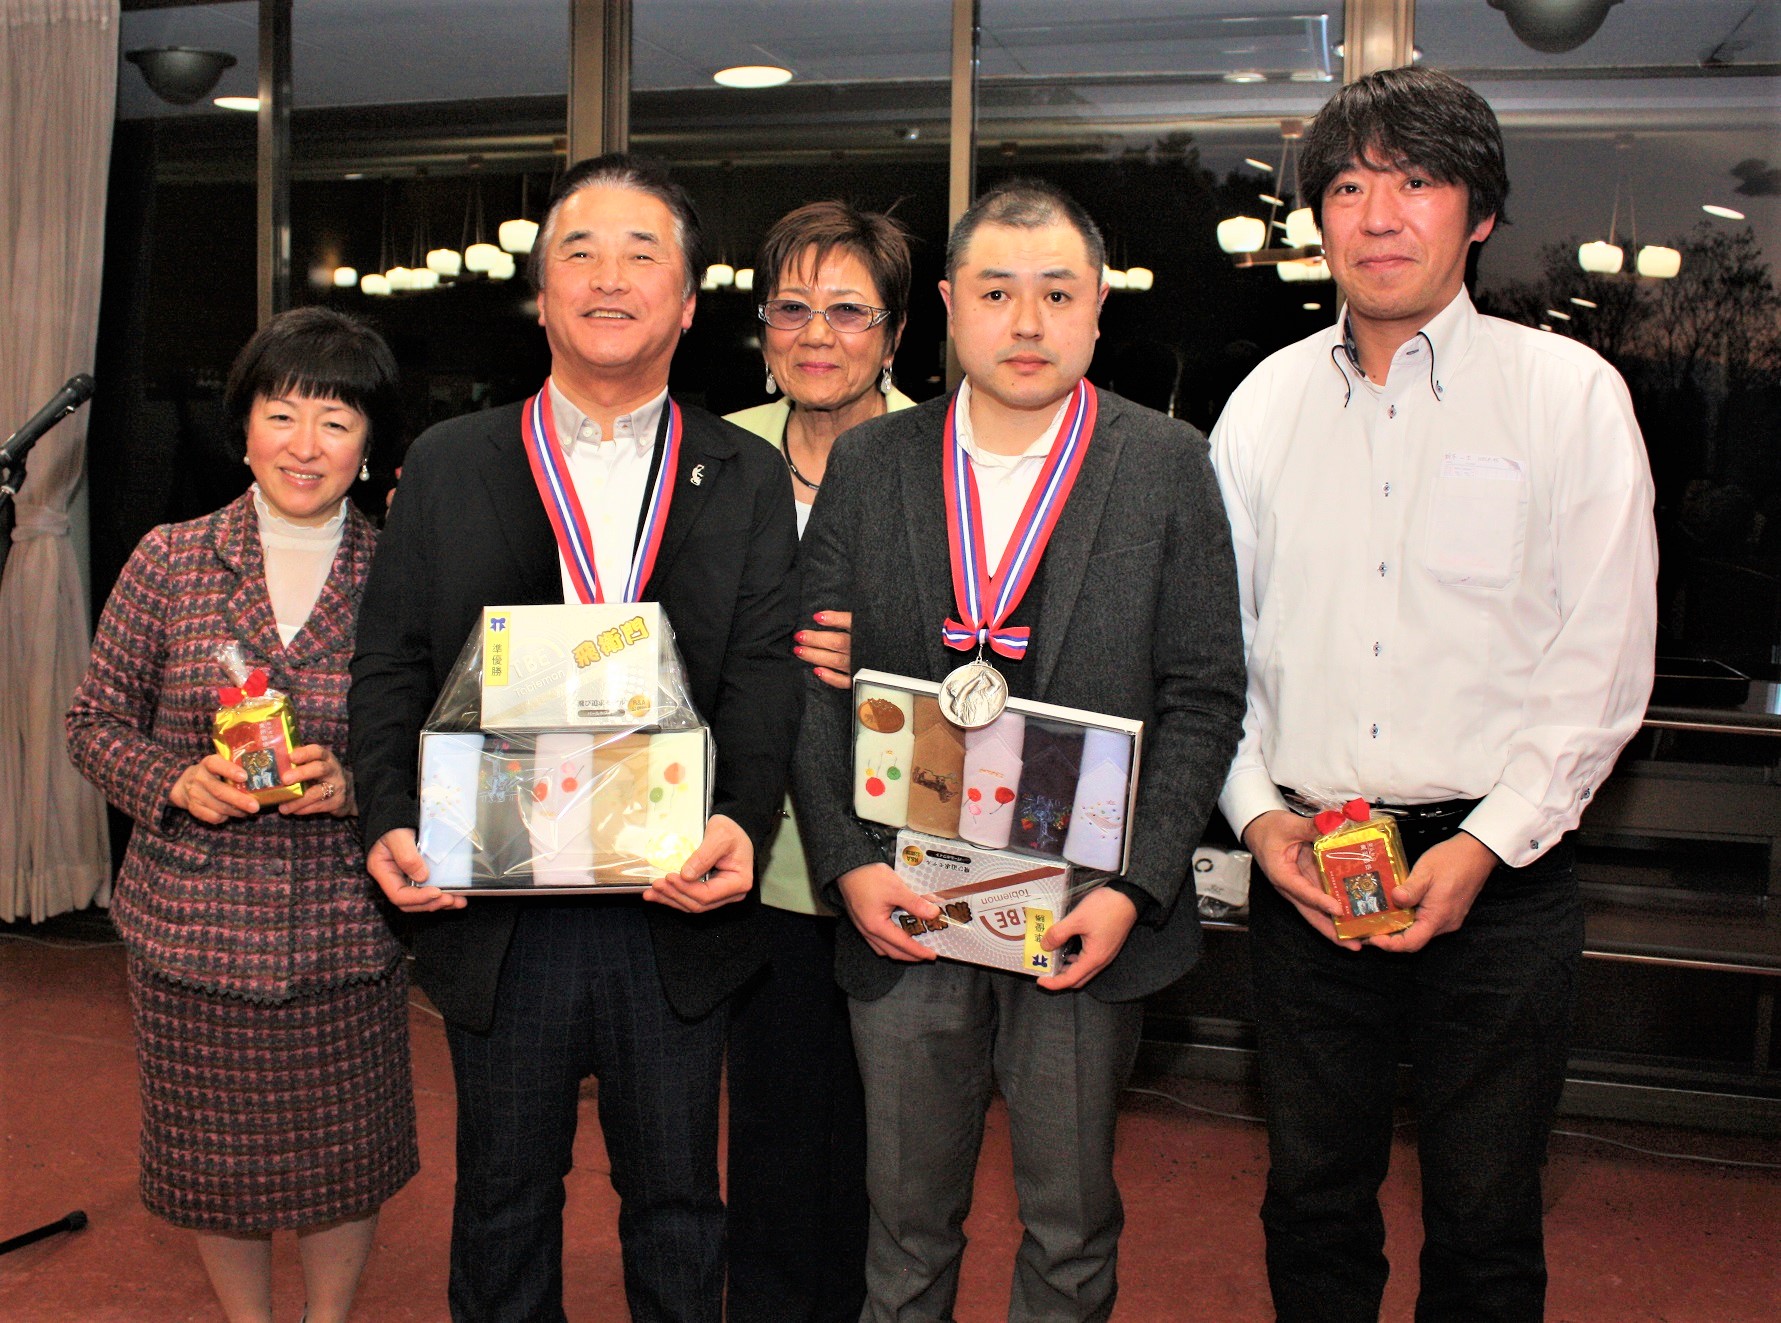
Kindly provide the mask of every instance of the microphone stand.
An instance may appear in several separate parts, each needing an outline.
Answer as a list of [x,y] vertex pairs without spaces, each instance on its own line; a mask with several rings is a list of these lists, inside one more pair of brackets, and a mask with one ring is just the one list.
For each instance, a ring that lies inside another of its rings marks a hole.
[[[30,436],[13,452],[8,450],[14,438],[8,438],[4,446],[0,446],[0,516],[10,515],[17,489],[24,481],[23,460],[43,433],[71,414],[84,402],[84,398],[74,400],[64,408],[35,436]],[[88,1218],[84,1211],[77,1209],[54,1221],[0,1242],[0,1257],[60,1233],[78,1231],[88,1226]],[[6,519],[0,529],[9,532],[10,519]],[[16,466],[20,475],[15,486],[13,475]],[[0,554],[0,568],[5,564],[5,556]]]
[[[8,511],[25,479],[23,464],[25,458],[36,443],[49,429],[76,411],[85,400],[77,399],[69,403],[35,435],[30,436],[13,452],[0,445],[0,514]],[[15,467],[19,475],[15,484],[13,477]],[[10,446],[14,438],[8,438],[6,445]]]
[[81,1230],[88,1225],[87,1215],[82,1210],[76,1210],[55,1221],[9,1239],[0,1243],[0,1256],[4,1255],[65,1231],[70,1232]]

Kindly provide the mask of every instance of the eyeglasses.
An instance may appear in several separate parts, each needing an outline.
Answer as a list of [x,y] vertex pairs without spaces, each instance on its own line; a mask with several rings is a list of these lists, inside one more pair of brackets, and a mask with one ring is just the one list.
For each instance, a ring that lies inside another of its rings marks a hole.
[[818,309],[796,299],[773,299],[762,303],[757,310],[757,316],[771,328],[790,331],[802,328],[816,315],[821,315],[836,332],[858,333],[877,326],[889,316],[889,309],[853,302],[838,302],[824,309]]

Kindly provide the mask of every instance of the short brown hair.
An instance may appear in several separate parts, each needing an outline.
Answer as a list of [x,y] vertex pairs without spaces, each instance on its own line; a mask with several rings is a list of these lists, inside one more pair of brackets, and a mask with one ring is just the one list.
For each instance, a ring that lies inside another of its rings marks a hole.
[[765,279],[763,297],[771,298],[777,291],[783,276],[808,253],[817,267],[837,248],[858,257],[867,269],[888,312],[893,339],[906,320],[913,276],[908,229],[888,214],[863,211],[843,201],[818,201],[799,207],[776,221],[763,240],[756,260],[757,279]]

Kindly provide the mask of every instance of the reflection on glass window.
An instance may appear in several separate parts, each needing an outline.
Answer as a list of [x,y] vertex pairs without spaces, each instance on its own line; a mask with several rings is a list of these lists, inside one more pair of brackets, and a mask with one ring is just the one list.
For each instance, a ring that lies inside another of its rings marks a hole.
[[677,396],[724,413],[766,401],[757,302],[769,292],[764,274],[752,271],[757,246],[775,220],[806,202],[839,198],[871,211],[890,211],[916,235],[913,304],[894,370],[900,387],[919,400],[944,388],[944,314],[936,291],[947,220],[951,37],[951,0],[899,0],[898,4],[838,5],[817,0],[746,4],[728,0],[634,0],[631,145],[666,160],[699,205],[714,260],[691,331],[676,358],[672,386]]
[[1772,677],[1781,658],[1781,303],[1774,268],[1781,251],[1781,4],[1743,0],[1696,0],[1688,4],[1622,4],[1542,26],[1529,20],[1532,6],[1493,8],[1456,0],[1419,0],[1415,35],[1425,59],[1479,88],[1503,121],[1513,186],[1506,225],[1490,241],[1479,264],[1477,296],[1487,311],[1583,341],[1615,363],[1632,390],[1657,485],[1662,561],[1660,652]]
[[1054,0],[984,0],[977,157],[979,190],[1013,175],[1040,174],[1073,192],[1095,217],[1108,239],[1111,286],[1091,378],[1131,398],[1209,429],[1225,397],[1264,355],[1315,330],[1334,316],[1335,298],[1295,192],[1293,147],[1302,121],[1317,111],[1341,77],[1342,4],[1187,4],[1140,0],[1091,7]]

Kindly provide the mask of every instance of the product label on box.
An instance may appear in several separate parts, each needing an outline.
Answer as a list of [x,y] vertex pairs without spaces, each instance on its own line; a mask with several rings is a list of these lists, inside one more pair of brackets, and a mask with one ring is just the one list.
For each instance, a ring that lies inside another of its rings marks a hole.
[[665,625],[657,603],[616,603],[612,604],[555,604],[486,609],[484,613],[481,725],[486,729],[524,730],[569,727],[641,727],[655,722],[660,648]]
[[1056,972],[1057,953],[1043,950],[1039,944],[1049,926],[1070,906],[1070,867],[1027,855],[981,849],[907,831],[899,833],[896,872],[911,889],[931,900],[941,910],[937,917],[923,920],[899,910],[895,917],[906,933],[945,957],[1036,976]]

